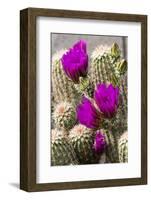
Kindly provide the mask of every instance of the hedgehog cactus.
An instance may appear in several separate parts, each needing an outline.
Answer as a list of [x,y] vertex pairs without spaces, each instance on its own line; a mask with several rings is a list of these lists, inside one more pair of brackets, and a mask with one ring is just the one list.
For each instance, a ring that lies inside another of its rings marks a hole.
[[57,105],[53,115],[54,121],[55,124],[58,129],[68,130],[72,128],[74,125],[76,121],[76,116],[75,109],[73,105],[67,102],[62,102]]
[[119,161],[123,163],[129,162],[128,161],[128,134],[126,131],[121,137],[119,140],[118,144],[119,152]]
[[[62,50],[53,55],[52,60],[52,114],[53,116],[51,138],[51,161],[53,166],[60,165],[90,164],[101,163],[109,163],[128,162],[128,149],[127,126],[127,61],[121,57],[122,52],[117,44],[115,42],[112,46],[102,45],[99,46],[92,52],[90,68],[88,66],[88,61],[87,46],[85,41],[81,40],[67,50]],[[105,162],[101,157],[105,155]]]
[[66,132],[55,130],[57,129],[53,129],[52,131],[51,129],[51,160],[52,166],[63,165],[73,165],[78,164],[78,162],[74,151],[68,140],[66,133]]
[[100,159],[100,155],[96,154],[93,148],[94,138],[95,136],[91,130],[82,125],[77,125],[72,129],[70,130],[69,137],[72,145],[74,149],[78,159],[81,165],[82,164],[89,164],[98,163],[99,159]]
[[62,55],[67,51],[65,49],[61,50],[52,56],[52,91],[54,102],[59,103],[61,101],[67,101],[71,102],[72,101],[70,100],[75,101],[76,98],[77,100],[77,94],[76,90],[74,86],[74,83],[70,80],[69,79],[64,72],[61,62]]

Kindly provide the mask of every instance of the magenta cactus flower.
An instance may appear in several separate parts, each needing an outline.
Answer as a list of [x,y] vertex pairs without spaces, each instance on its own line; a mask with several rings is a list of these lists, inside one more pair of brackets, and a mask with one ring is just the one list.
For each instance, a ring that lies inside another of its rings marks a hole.
[[84,125],[88,128],[95,129],[99,127],[100,127],[101,118],[101,114],[95,107],[89,99],[85,97],[83,97],[81,104],[78,105],[76,110],[77,116],[78,121],[83,125]]
[[108,118],[112,118],[116,113],[118,108],[119,100],[119,89],[118,87],[114,87],[112,84],[106,85],[108,84],[98,84],[94,93],[94,98],[99,109],[103,114],[104,117]]
[[78,42],[64,54],[63,55],[61,59],[62,64],[63,68],[64,71],[69,78],[75,83],[79,83],[79,78],[81,77],[85,77],[87,75],[88,67],[88,55],[86,49],[86,45],[85,41],[81,40]]
[[103,152],[105,149],[107,145],[105,138],[105,136],[102,132],[98,130],[99,131],[96,131],[95,137],[94,141],[93,148],[94,149],[96,153],[103,153]]

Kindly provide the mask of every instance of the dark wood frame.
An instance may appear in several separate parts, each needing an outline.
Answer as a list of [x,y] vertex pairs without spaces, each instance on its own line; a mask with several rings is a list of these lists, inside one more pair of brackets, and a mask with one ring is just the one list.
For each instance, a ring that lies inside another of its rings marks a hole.
[[[37,8],[28,8],[20,11],[20,17],[20,188],[26,191],[35,191],[56,190],[69,189],[92,188],[114,186],[137,185],[143,184],[147,184],[147,16],[145,15],[124,14],[96,12],[79,11],[63,10],[43,9]],[[112,180],[100,180],[80,181],[76,182],[56,183],[51,183],[37,184],[36,181],[36,19],[38,16],[70,18],[87,19],[118,21],[137,22],[141,22],[141,50],[142,48],[141,57],[141,178],[114,179]]]

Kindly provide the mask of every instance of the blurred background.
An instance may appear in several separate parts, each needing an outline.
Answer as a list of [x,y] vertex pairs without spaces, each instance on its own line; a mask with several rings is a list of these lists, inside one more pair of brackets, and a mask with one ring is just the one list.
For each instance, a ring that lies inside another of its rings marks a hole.
[[118,44],[122,52],[122,56],[127,60],[127,42],[128,38],[124,36],[111,36],[93,35],[92,35],[74,34],[60,33],[51,33],[51,53],[52,55],[57,51],[63,48],[71,48],[77,41],[81,40],[81,39],[86,41],[87,43],[87,51],[89,56],[96,47],[100,45],[107,45],[111,46],[115,41]]

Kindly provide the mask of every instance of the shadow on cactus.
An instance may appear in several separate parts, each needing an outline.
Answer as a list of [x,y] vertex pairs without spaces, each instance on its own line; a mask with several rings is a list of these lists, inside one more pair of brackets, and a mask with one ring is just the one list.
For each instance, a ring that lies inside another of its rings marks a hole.
[[[51,97],[51,114],[52,118],[51,123],[51,166],[78,165],[92,164],[123,163],[128,162],[128,144],[127,121],[127,70],[128,66],[125,56],[124,58],[125,47],[121,45],[122,37],[118,37],[113,44],[104,43],[102,37],[109,40],[113,37],[104,36],[100,36],[96,44],[95,36],[71,35],[69,40],[59,44],[60,50],[55,52],[52,56],[52,68]],[[75,39],[73,43],[69,41]],[[55,44],[51,47],[55,49]],[[62,37],[61,33],[58,37]]]

